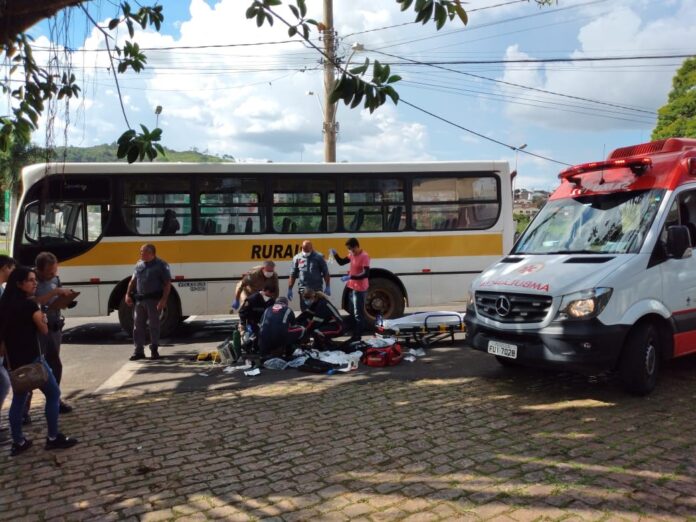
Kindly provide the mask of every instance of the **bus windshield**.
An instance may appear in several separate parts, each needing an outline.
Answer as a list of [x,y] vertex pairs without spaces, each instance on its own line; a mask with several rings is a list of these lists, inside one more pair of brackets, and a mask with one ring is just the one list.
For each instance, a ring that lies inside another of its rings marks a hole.
[[551,200],[546,204],[524,233],[513,250],[512,254],[607,253],[617,254],[638,252],[651,225],[664,195],[664,189],[649,190],[604,194]]

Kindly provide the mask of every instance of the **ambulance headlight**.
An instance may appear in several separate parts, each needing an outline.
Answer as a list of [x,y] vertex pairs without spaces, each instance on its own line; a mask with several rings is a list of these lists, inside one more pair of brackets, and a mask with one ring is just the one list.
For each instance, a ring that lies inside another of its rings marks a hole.
[[474,291],[470,288],[467,293],[466,306],[467,310],[474,310],[475,306],[475,296]]
[[588,319],[596,317],[602,312],[609,300],[613,290],[612,288],[601,287],[577,292],[563,296],[557,319],[563,320],[568,319]]

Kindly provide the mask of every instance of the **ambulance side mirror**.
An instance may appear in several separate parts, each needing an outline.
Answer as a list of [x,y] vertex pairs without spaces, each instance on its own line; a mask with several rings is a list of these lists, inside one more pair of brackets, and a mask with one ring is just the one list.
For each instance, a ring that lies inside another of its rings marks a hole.
[[676,225],[667,227],[667,242],[666,246],[668,254],[671,258],[679,259],[691,257],[692,253],[691,248],[691,241],[687,227],[682,225]]

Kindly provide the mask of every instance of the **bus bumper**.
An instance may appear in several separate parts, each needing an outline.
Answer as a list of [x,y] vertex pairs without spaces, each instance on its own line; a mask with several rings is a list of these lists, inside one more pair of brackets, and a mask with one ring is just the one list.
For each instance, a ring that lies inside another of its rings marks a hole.
[[475,314],[471,313],[466,315],[467,344],[477,350],[489,352],[490,341],[516,346],[516,357],[509,360],[525,365],[563,369],[585,374],[592,374],[616,368],[624,341],[630,327],[626,325],[616,325],[608,326],[595,319],[587,321],[569,322],[531,330],[504,330],[481,324]]

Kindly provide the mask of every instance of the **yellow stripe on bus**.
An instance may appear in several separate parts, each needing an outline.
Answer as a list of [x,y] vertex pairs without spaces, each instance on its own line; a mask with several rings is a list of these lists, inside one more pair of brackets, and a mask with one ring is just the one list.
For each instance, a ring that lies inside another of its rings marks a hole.
[[[178,238],[153,241],[157,249],[157,255],[171,264],[186,263],[254,262],[265,259],[288,260],[299,250],[303,239],[239,239],[227,238],[196,240]],[[373,258],[459,257],[464,256],[491,256],[503,254],[503,235],[498,233],[491,234],[399,236],[380,237],[376,236],[359,238],[362,247]],[[65,267],[117,265],[134,264],[139,256],[139,249],[146,241],[142,239],[124,242],[101,242],[84,254],[61,263]],[[348,252],[344,246],[347,236],[312,240],[315,249],[327,255],[329,248],[335,248],[342,257]]]

